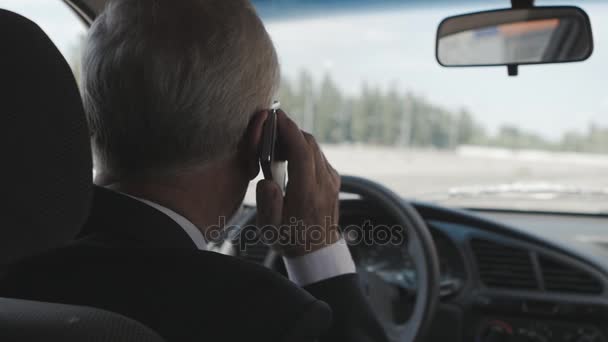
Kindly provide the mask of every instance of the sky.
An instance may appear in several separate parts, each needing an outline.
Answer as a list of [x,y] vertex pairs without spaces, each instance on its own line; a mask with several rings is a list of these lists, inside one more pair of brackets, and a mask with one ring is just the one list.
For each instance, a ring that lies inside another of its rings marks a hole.
[[0,0],[0,8],[10,10],[20,14],[37,23],[47,34],[59,48],[69,61],[74,52],[74,48],[78,41],[79,36],[85,34],[85,26],[75,14],[62,2],[58,0]]
[[363,81],[384,87],[395,83],[402,91],[411,91],[448,108],[466,107],[483,123],[492,130],[505,123],[511,123],[553,139],[570,130],[585,130],[591,121],[608,126],[608,23],[605,19],[608,14],[608,2],[580,2],[591,17],[595,39],[595,51],[590,59],[581,63],[520,67],[520,77],[507,77],[507,68],[446,68],[439,66],[435,60],[435,35],[438,23],[447,16],[483,9],[501,7],[494,5],[479,5],[424,8],[405,8],[368,14],[358,13],[347,15],[283,21],[271,21],[267,25],[279,52],[284,73],[292,78],[303,68],[313,70],[318,80],[328,71],[342,87],[352,93],[359,91]]
[[[363,83],[383,87],[394,85],[404,92],[409,91],[422,96],[449,109],[468,108],[478,120],[492,131],[504,123],[513,124],[555,140],[564,132],[571,130],[585,130],[591,122],[608,126],[608,23],[608,1],[577,1],[576,4],[587,10],[592,20],[595,42],[595,52],[588,61],[580,63],[521,67],[519,77],[507,77],[506,68],[443,68],[434,60],[434,42],[437,25],[446,16],[495,7],[504,7],[507,1],[478,4],[465,4],[426,8],[421,6],[396,8],[388,10],[339,14],[332,13],[314,17],[281,19],[274,17],[265,23],[277,47],[284,75],[294,79],[302,69],[310,69],[318,80],[328,71],[344,91],[353,94],[360,90]],[[37,22],[53,40],[68,59],[73,58],[74,48],[85,29],[77,17],[58,0],[0,0],[0,7],[18,12]],[[555,2],[539,0],[539,4],[550,4]]]

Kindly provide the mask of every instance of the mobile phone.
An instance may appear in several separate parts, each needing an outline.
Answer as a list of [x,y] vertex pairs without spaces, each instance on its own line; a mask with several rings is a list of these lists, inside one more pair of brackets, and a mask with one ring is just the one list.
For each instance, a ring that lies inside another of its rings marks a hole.
[[259,161],[265,179],[272,180],[279,184],[284,193],[285,190],[287,175],[286,162],[277,159],[276,151],[278,142],[277,133],[277,112],[280,106],[279,102],[275,101],[270,110],[268,117],[264,123],[262,135]]

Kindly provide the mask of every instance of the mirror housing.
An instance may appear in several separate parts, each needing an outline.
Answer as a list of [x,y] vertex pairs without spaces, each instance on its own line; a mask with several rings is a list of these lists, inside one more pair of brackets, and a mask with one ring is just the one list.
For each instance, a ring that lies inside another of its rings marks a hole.
[[436,58],[440,65],[447,67],[505,66],[512,68],[521,65],[575,62],[588,59],[593,51],[593,38],[589,17],[581,8],[569,6],[517,8],[480,12],[450,17],[443,20],[438,29],[436,43]]

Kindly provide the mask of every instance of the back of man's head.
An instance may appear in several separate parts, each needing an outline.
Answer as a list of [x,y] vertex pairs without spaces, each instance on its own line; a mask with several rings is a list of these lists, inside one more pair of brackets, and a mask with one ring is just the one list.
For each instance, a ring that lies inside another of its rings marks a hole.
[[270,106],[279,81],[279,66],[275,50],[263,25],[248,0],[114,0],[91,27],[83,59],[83,95],[97,160],[104,171],[119,177],[155,173],[164,173],[199,166],[228,157],[235,152],[253,114]]

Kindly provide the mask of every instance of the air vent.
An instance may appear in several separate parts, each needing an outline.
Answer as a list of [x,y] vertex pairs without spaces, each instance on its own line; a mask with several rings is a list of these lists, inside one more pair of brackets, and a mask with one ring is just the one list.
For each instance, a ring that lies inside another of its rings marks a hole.
[[539,289],[538,283],[536,279],[533,265],[530,253],[522,249],[516,248],[490,241],[479,239],[474,239],[470,242],[477,262],[479,274],[482,282],[488,287],[493,288],[518,289],[527,289],[532,290]]
[[257,242],[259,243],[247,245],[245,249],[241,254],[241,258],[245,259],[252,262],[259,264],[263,264],[270,250],[268,246],[261,242]]
[[595,278],[587,272],[543,256],[544,257],[539,257],[539,261],[546,290],[548,291],[557,292],[589,294],[599,294],[603,291],[602,284]]
[[[259,264],[263,264],[270,250],[268,246],[258,239],[251,238],[257,235],[257,230],[253,227],[248,227],[244,229],[250,229],[254,231],[248,232],[244,230],[240,233],[238,238],[233,241],[235,247],[237,251],[237,256],[243,259]],[[250,237],[249,243],[245,243],[239,239],[245,236]]]

